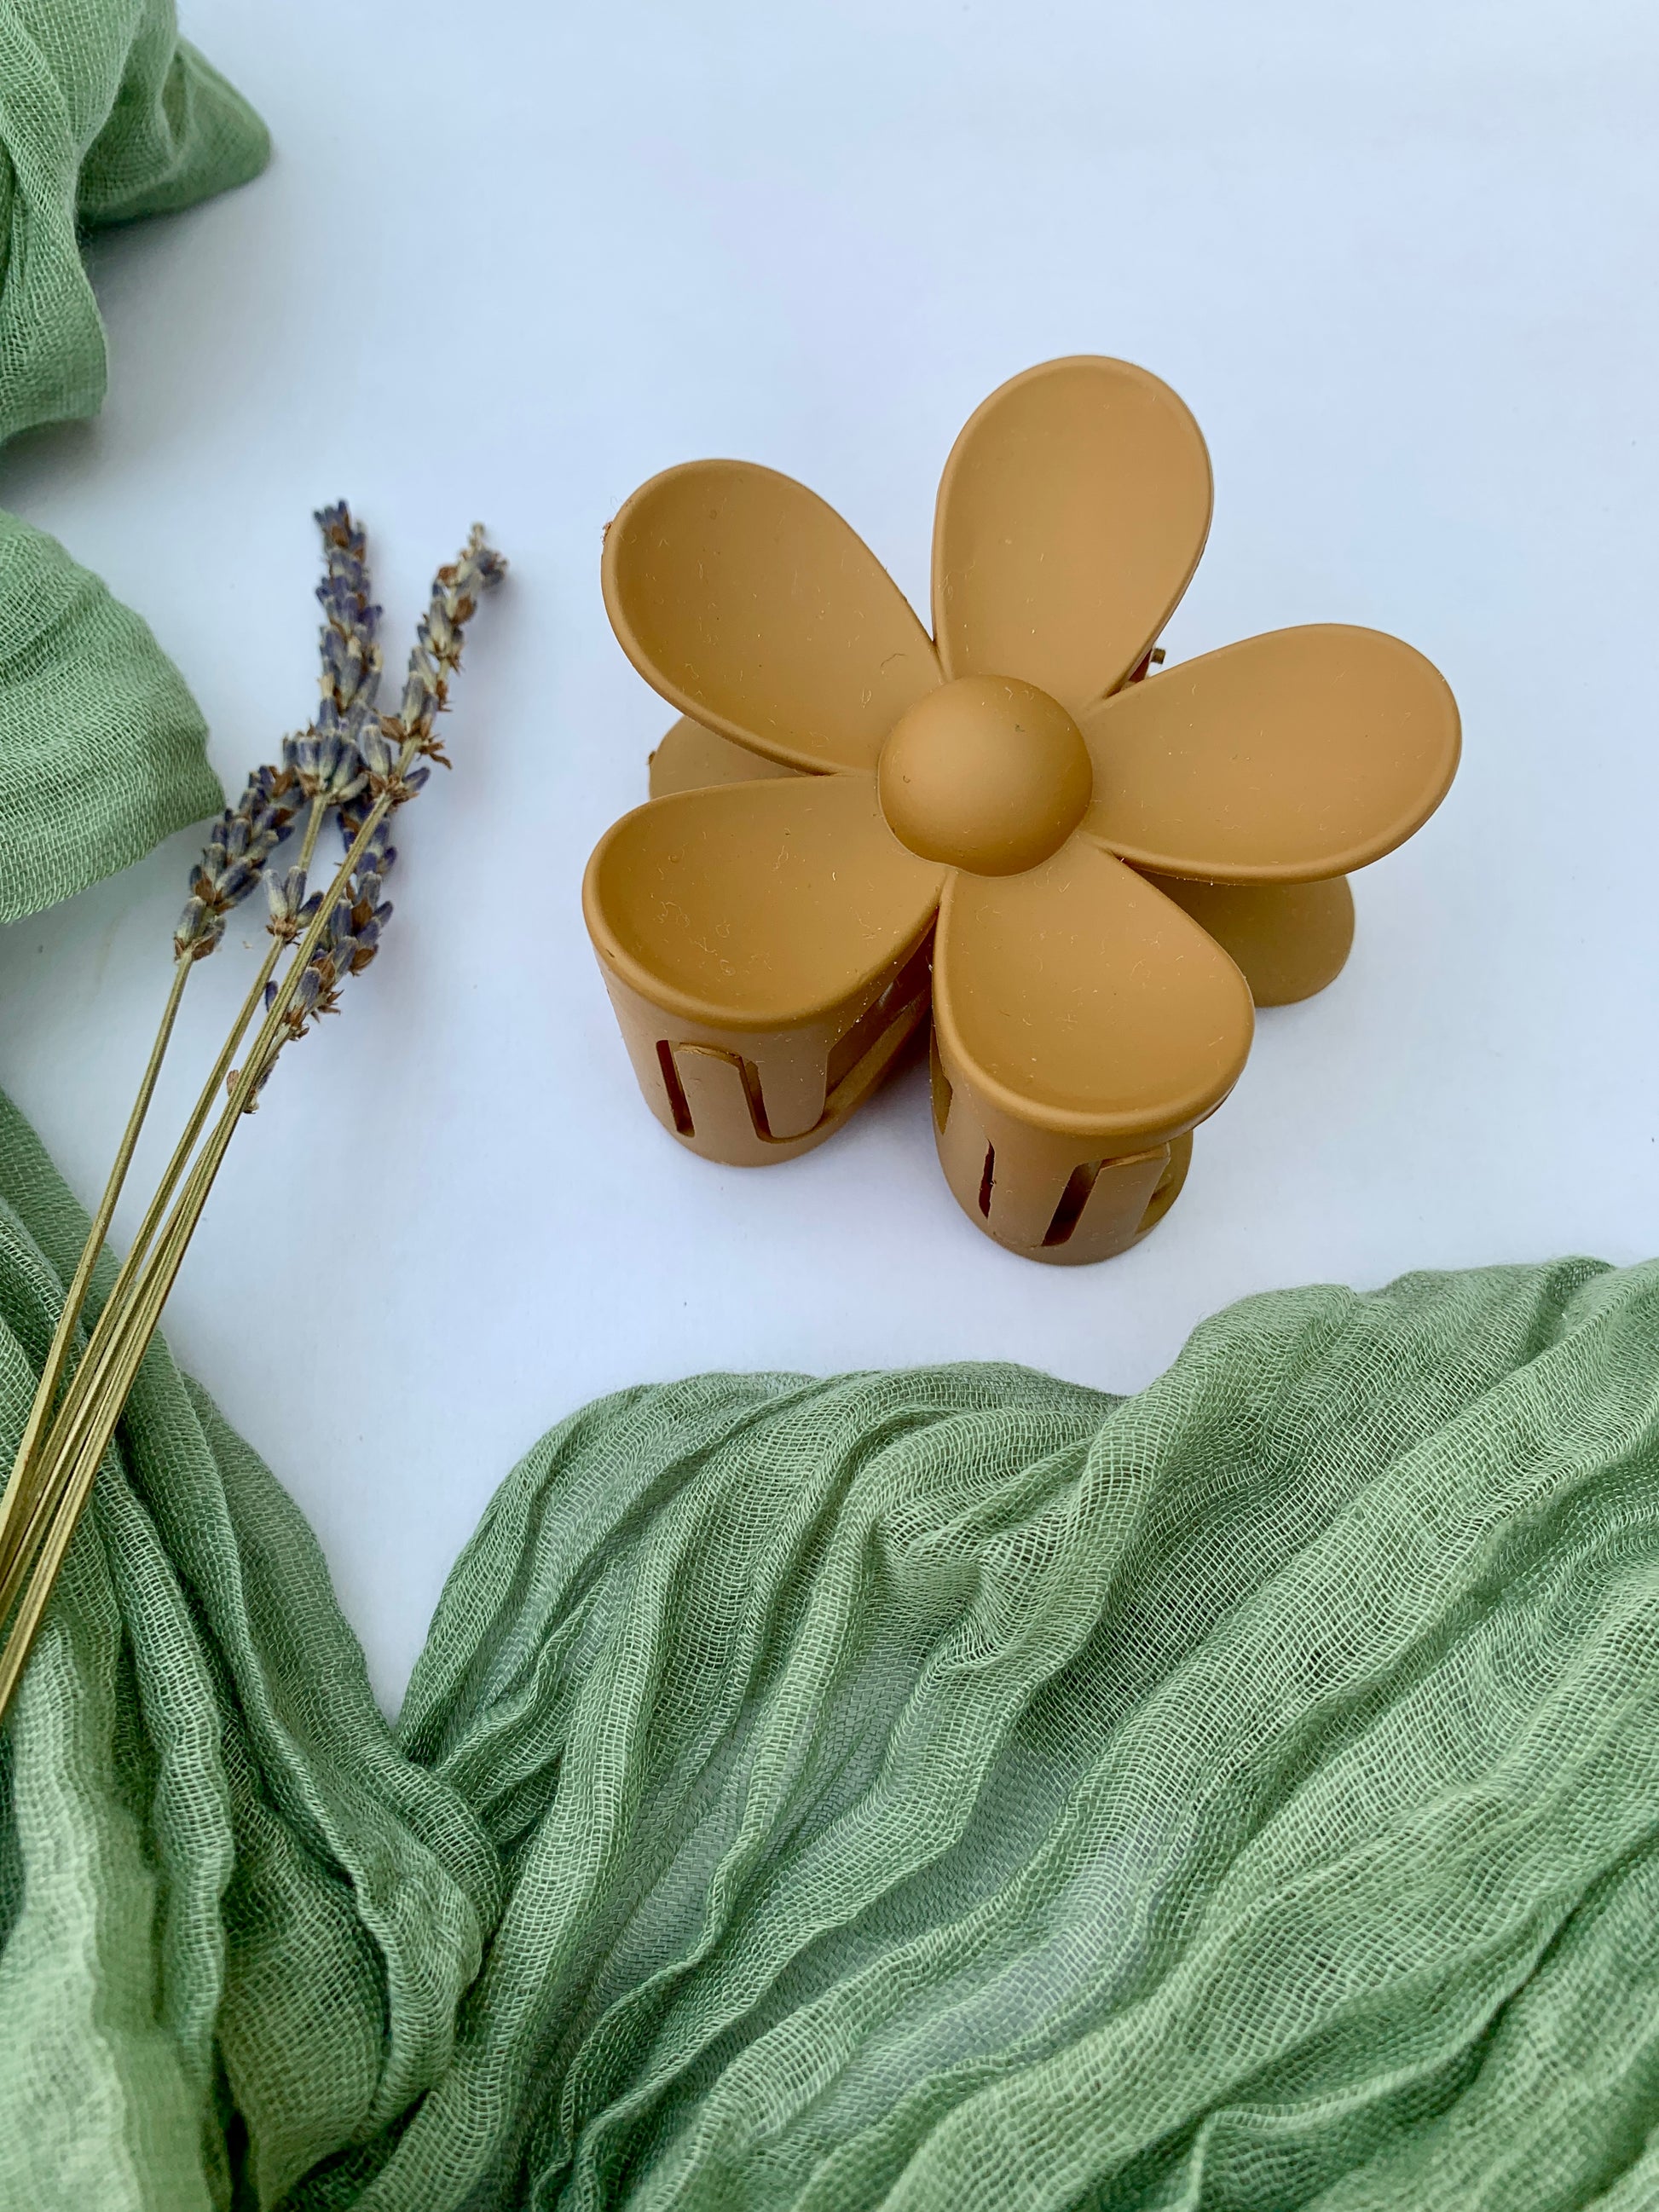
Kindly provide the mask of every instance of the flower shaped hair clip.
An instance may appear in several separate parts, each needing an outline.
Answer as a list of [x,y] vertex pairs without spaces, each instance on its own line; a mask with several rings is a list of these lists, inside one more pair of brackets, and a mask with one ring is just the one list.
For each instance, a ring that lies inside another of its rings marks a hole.
[[931,639],[872,553],[830,507],[793,479],[741,461],[693,462],[658,475],[630,497],[608,531],[601,568],[605,605],[623,651],[681,716],[653,757],[650,800],[611,829],[591,857],[583,894],[586,922],[643,1093],[658,1119],[690,1151],[732,1164],[787,1159],[823,1141],[868,1097],[932,1010],[934,1124],[946,1181],[971,1220],[1010,1249],[1050,1262],[1102,1260],[1146,1235],[1180,1194],[1195,1127],[1226,1099],[1251,1046],[1254,1006],[1308,997],[1339,972],[1353,934],[1347,876],[1408,838],[1445,795],[1459,757],[1459,717],[1444,679],[1410,646],[1369,629],[1322,624],[1265,634],[1152,675],[1157,641],[1197,565],[1212,515],[1211,470],[1199,428],[1178,397],[1149,373],[1115,360],[1078,356],[1038,366],[1003,386],[970,418],[946,463],[935,513]]

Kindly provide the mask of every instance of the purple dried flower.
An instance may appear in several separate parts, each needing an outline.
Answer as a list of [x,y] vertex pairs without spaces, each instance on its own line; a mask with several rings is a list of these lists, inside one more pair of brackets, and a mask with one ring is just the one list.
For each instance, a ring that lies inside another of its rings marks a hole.
[[485,540],[483,526],[476,524],[459,559],[437,571],[428,606],[417,624],[416,641],[410,659],[399,715],[383,718],[381,726],[401,747],[413,741],[419,754],[447,765],[447,756],[434,730],[435,717],[447,708],[447,679],[460,665],[463,629],[476,611],[479,597],[506,573],[507,562]]
[[292,943],[313,918],[322,902],[319,892],[307,896],[306,870],[295,866],[280,874],[267,872],[266,885],[270,915],[266,928],[280,943]]
[[[312,729],[284,740],[281,766],[258,768],[250,778],[240,802],[221,817],[190,882],[190,895],[174,935],[175,955],[199,959],[211,953],[223,937],[227,914],[252,890],[307,800],[334,809],[362,793],[368,781],[357,749],[357,736],[374,711],[382,665],[377,631],[381,610],[371,601],[364,534],[342,501],[318,511],[315,518],[324,539],[325,575],[316,594],[325,616],[320,635],[322,702]],[[272,928],[288,942],[295,933],[287,923],[302,922],[303,885],[291,915],[283,896],[272,898]]]
[[314,728],[287,741],[285,750],[307,798],[319,799],[325,807],[336,808],[358,795],[367,786],[367,777],[356,741],[342,720],[333,700],[325,698]]
[[360,793],[366,783],[357,750],[362,726],[374,714],[383,659],[377,632],[381,610],[371,600],[364,532],[356,523],[345,501],[319,510],[315,517],[323,538],[325,573],[316,595],[325,617],[319,635],[322,696],[315,722],[309,730],[285,742],[284,762],[299,777],[307,796],[331,809]]
[[[476,525],[459,560],[439,571],[410,659],[404,717],[375,716],[370,711],[380,661],[373,633],[380,611],[368,604],[362,536],[343,503],[318,514],[331,567],[319,597],[330,618],[324,633],[325,695],[315,726],[285,745],[285,771],[315,801],[333,809],[348,852],[378,804],[404,805],[430,778],[429,761],[444,757],[432,724],[446,706],[447,678],[459,665],[462,630],[476,609],[477,595],[505,573],[506,563]],[[388,813],[377,821],[283,1012],[283,1042],[304,1035],[320,1016],[337,1011],[343,981],[371,965],[394,909],[382,892],[398,857]],[[322,899],[307,891],[304,871],[294,868],[267,880],[271,933],[291,943],[315,920]],[[274,1049],[246,1101],[251,1112],[274,1064]],[[267,1014],[276,1004],[279,988],[273,981],[264,993]],[[368,640],[373,652],[351,646],[353,635]]]
[[331,707],[346,737],[354,738],[357,724],[373,709],[381,668],[381,650],[377,635],[381,611],[372,600],[366,558],[366,538],[343,500],[315,514],[324,542],[325,574],[316,595],[326,617],[321,635],[322,688],[325,705]]
[[200,860],[191,869],[189,896],[173,937],[175,957],[199,959],[210,955],[222,939],[228,913],[252,890],[269,858],[291,827],[304,798],[290,770],[265,768],[254,771],[238,805],[220,815]]

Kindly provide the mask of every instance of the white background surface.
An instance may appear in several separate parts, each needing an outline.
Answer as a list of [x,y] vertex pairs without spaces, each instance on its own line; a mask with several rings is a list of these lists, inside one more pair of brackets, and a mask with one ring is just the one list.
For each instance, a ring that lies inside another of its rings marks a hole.
[[[434,564],[483,516],[514,570],[477,625],[451,726],[457,769],[400,824],[397,922],[346,1014],[287,1061],[233,1155],[169,1310],[174,1346],[275,1466],[318,1528],[385,1698],[395,1703],[445,1572],[507,1466],[553,1419],[612,1386],[713,1366],[810,1368],[1007,1356],[1111,1389],[1142,1384],[1218,1304],[1269,1286],[1589,1250],[1623,1262],[1659,1249],[1655,845],[1656,13],[1635,1],[1060,4],[898,0],[454,8],[425,0],[185,0],[185,27],[267,116],[278,150],[266,178],[220,204],[100,241],[92,267],[111,331],[112,397],[100,422],[36,435],[0,460],[0,501],[52,530],[148,617],[203,701],[228,784],[306,719],[314,691],[313,505],[344,493],[369,524],[395,659]],[[675,459],[735,453],[799,475],[842,508],[923,608],[934,482],[960,422],[1009,373],[1074,349],[1131,356],[1182,392],[1210,441],[1218,499],[1208,554],[1167,639],[1173,659],[1273,626],[1328,618],[1398,630],[1445,670],[1464,712],[1466,765],[1447,806],[1411,846],[1359,878],[1356,956],[1322,999],[1264,1016],[1243,1083],[1199,1142],[1186,1197],[1146,1247],[1095,1270],[1042,1269],[1001,1253],[960,1216],[938,1172],[919,1072],[813,1157],[760,1174],[714,1170],[679,1152],[640,1103],[580,924],[579,877],[596,836],[643,793],[644,756],[669,718],[611,641],[597,586],[601,525],[638,481]],[[160,1004],[193,835],[58,911],[0,933],[0,1074],[84,1197],[98,1188]],[[229,949],[193,982],[159,1126],[175,1124],[253,957]]]

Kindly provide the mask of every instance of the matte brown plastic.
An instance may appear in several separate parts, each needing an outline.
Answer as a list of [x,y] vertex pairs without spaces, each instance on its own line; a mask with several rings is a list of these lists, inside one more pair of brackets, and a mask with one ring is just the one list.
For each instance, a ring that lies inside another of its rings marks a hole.
[[904,959],[933,925],[945,871],[903,848],[884,823],[872,777],[828,776],[746,781],[680,793],[642,805],[608,830],[589,862],[587,919],[605,968],[678,1020],[721,1025],[737,1034],[819,1022],[851,1002],[893,963]]
[[1316,624],[1255,636],[1173,667],[1093,705],[1081,720],[1094,765],[1094,798],[1085,822],[1089,833],[1139,867],[1211,882],[1280,883],[1320,881],[1361,868],[1403,842],[1446,794],[1457,764],[1460,725],[1450,690],[1432,665],[1401,641],[1371,629]]
[[1059,702],[1037,688],[1013,679],[969,676],[952,681],[931,692],[899,717],[881,753],[877,781],[881,810],[890,830],[911,852],[987,877],[1030,870],[1058,852],[1090,808],[1094,783],[1091,757],[1076,723]]
[[725,782],[777,779],[795,771],[737,744],[683,715],[673,724],[648,758],[648,794],[653,799]]
[[1340,974],[1352,946],[1355,923],[1353,899],[1346,876],[1311,883],[1256,885],[1217,884],[1148,873],[1146,878],[1181,907],[1221,945],[1244,974],[1257,1007],[1290,1005],[1316,994]]
[[605,601],[617,637],[634,665],[666,699],[709,729],[785,765],[813,771],[871,770],[898,714],[942,679],[931,640],[874,556],[829,505],[793,479],[745,462],[702,461],[678,465],[651,480],[631,496],[607,530],[601,562]]
[[1194,572],[1207,536],[1213,499],[1209,458],[1196,423],[1181,399],[1155,376],[1124,362],[1079,356],[1043,364],[1013,378],[985,401],[966,424],[945,464],[936,509],[932,587],[933,622],[945,675],[993,672],[1021,677],[1059,699],[1074,715],[1125,682],[1158,638]]
[[1167,386],[1128,363],[1079,356],[1026,371],[976,410],[946,462],[934,525],[934,646],[870,551],[821,500],[775,471],[724,460],[671,469],[632,495],[607,533],[601,572],[606,605],[624,650],[681,715],[651,758],[651,799],[600,840],[584,884],[585,915],[642,1091],[663,1126],[702,1157],[744,1165],[794,1157],[832,1134],[893,1066],[932,1009],[934,1128],[947,1182],[970,1220],[1012,1251],[1062,1265],[1110,1257],[1160,1221],[1186,1181],[1193,1129],[1224,1101],[1249,1056],[1254,1008],[1310,996],[1341,969],[1354,927],[1346,876],[1408,837],[1445,795],[1458,759],[1458,715],[1444,679],[1414,650],[1376,631],[1324,624],[1267,634],[1152,675],[1155,642],[1202,551],[1212,503],[1208,459],[1193,418]]

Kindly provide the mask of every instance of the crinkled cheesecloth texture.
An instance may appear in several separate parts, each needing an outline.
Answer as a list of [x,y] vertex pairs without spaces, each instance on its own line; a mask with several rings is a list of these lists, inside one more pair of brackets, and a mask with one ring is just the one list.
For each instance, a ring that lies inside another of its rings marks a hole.
[[[395,1730],[382,1722],[312,1536],[283,1492],[158,1346],[149,1357],[0,1753],[0,2204],[39,2211],[242,2206],[833,2212],[1187,2208],[1635,2212],[1659,2193],[1659,1267],[1612,1273],[1588,1262],[1409,1279],[1370,1297],[1325,1288],[1263,1296],[1207,1322],[1159,1382],[1122,1400],[996,1365],[814,1379],[718,1376],[634,1390],[567,1420],[510,1474],[448,1583]],[[27,1130],[0,1121],[0,1431],[17,1435],[82,1221]]]
[[[183,207],[253,176],[269,156],[265,129],[245,102],[178,34],[171,0],[0,0],[0,443],[34,425],[96,412],[106,380],[105,337],[78,247],[87,229]],[[45,533],[0,513],[0,923],[36,911],[141,856],[161,837],[218,807],[222,793],[204,757],[205,724],[182,681],[144,623]]]

